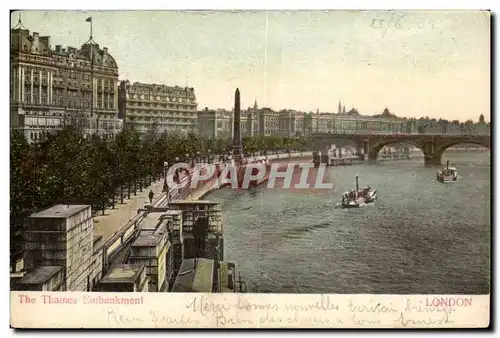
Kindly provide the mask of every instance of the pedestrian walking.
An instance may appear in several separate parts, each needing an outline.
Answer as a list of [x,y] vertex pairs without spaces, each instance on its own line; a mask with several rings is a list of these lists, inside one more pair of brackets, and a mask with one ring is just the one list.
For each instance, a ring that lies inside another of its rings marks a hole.
[[154,195],[153,191],[151,190],[150,189],[149,195],[149,199],[150,203],[152,203]]

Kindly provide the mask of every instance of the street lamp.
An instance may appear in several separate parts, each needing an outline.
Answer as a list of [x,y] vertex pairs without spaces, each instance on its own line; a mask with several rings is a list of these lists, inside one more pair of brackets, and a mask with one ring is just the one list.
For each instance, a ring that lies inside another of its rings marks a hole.
[[168,165],[169,165],[168,161],[165,161],[164,164],[164,178],[166,179]]
[[211,151],[212,150],[208,149],[208,158],[207,163],[211,163]]
[[200,152],[198,150],[197,153],[197,162],[200,163],[201,163],[201,160],[199,154],[200,156]]
[[166,160],[164,163],[164,179],[163,192],[166,192],[168,196],[168,191],[167,176],[168,166],[169,164]]

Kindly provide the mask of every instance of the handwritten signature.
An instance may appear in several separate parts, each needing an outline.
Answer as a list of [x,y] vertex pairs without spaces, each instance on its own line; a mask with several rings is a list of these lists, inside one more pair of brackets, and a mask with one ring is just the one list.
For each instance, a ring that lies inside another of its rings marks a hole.
[[454,322],[449,319],[449,313],[444,311],[443,315],[438,318],[433,318],[435,317],[430,318],[420,319],[410,318],[409,314],[404,314],[406,313],[401,312],[399,318],[393,321],[400,324],[405,327],[410,325],[425,326],[440,325],[452,323]]

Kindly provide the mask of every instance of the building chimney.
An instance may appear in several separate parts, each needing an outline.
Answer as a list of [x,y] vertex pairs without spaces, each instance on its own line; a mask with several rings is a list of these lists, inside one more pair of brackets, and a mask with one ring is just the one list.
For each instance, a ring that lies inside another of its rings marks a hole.
[[50,42],[49,44],[50,38],[50,36],[41,36],[40,39],[41,42],[45,44],[49,49],[50,47]]
[[103,51],[105,55],[108,54],[108,48],[107,47],[103,47]]
[[56,45],[55,47],[55,51],[58,53],[62,52],[61,51],[61,45]]

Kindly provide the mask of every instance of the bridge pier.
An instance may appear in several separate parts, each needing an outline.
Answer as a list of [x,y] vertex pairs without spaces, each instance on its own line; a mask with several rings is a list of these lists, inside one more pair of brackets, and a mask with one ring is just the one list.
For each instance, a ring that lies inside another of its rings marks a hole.
[[322,156],[320,151],[314,151],[313,154],[313,163],[315,167],[319,167],[321,162],[321,156]]
[[328,165],[330,164],[330,160],[331,154],[330,156],[331,150],[331,146],[327,146],[329,147],[324,147],[323,151],[321,153],[321,163],[326,163],[324,164]]
[[424,155],[424,164],[427,165],[441,165],[441,156],[439,155]]
[[370,150],[369,145],[369,140],[363,140],[362,146],[363,144],[363,150],[364,154],[368,154]]

